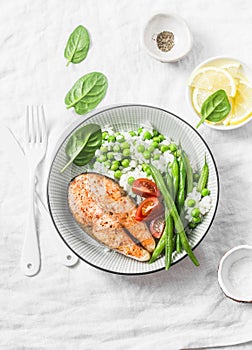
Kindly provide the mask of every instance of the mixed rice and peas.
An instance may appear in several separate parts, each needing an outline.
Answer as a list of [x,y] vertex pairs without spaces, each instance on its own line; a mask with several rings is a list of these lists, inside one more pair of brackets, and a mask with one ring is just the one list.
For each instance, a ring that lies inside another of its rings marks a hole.
[[[135,180],[141,178],[145,178],[153,180],[150,169],[149,164],[154,165],[164,176],[166,171],[170,171],[170,166],[175,158],[178,154],[180,147],[169,138],[160,133],[149,125],[143,125],[136,130],[115,132],[111,127],[103,128],[101,147],[96,151],[95,156],[92,162],[88,164],[88,170],[92,170],[117,180],[127,193],[135,199],[138,204],[142,201],[141,197],[132,191],[132,185]],[[193,188],[191,192],[187,193],[184,204],[184,218],[188,223],[191,229],[195,228],[209,211],[211,207],[211,200],[210,191],[205,187],[200,194],[197,189],[200,169],[196,168],[190,159],[190,163],[193,171]]]

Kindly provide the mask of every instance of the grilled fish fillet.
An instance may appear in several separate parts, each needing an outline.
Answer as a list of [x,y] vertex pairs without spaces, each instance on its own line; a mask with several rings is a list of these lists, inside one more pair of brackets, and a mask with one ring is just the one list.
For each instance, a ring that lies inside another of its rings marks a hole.
[[[155,247],[155,242],[145,223],[138,223],[135,219],[136,206],[134,202],[122,189],[115,181],[102,175],[94,173],[86,173],[77,176],[70,182],[68,192],[68,200],[70,211],[80,226],[90,235],[100,242],[112,249],[114,249],[123,254],[138,260],[143,261],[149,260],[150,256],[149,252],[153,251]],[[125,229],[141,243],[142,247],[134,243],[130,236],[126,233]]]

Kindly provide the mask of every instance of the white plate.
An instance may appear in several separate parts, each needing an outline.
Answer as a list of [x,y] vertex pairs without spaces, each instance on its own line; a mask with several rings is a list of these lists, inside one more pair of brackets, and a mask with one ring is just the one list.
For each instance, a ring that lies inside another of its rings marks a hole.
[[[75,166],[69,167],[62,175],[60,171],[67,162],[67,157],[65,153],[65,146],[69,138],[76,129],[84,125],[91,123],[96,123],[103,127],[108,125],[113,126],[115,130],[124,130],[137,129],[141,123],[148,121],[152,124],[154,128],[160,131],[165,135],[171,137],[174,142],[179,143],[187,153],[190,159],[198,168],[202,167],[205,154],[209,168],[209,174],[208,187],[211,191],[212,205],[210,212],[205,216],[203,222],[194,230],[189,239],[190,244],[194,248],[199,244],[208,231],[213,221],[217,209],[219,194],[219,183],[217,170],[213,157],[209,148],[201,136],[188,124],[177,116],[162,109],[154,107],[142,105],[119,105],[102,110],[93,112],[85,116],[72,126],[63,134],[55,151],[48,178],[47,192],[48,198],[48,204],[53,222],[61,237],[80,259],[100,269],[114,273],[131,275],[151,273],[160,270],[164,268],[164,258],[162,257],[152,264],[140,262],[124,256],[116,252],[106,249],[82,231],[71,215],[68,208],[67,197],[68,185],[72,178],[81,172],[81,168]],[[176,263],[187,255],[184,253],[173,253],[173,264]]]

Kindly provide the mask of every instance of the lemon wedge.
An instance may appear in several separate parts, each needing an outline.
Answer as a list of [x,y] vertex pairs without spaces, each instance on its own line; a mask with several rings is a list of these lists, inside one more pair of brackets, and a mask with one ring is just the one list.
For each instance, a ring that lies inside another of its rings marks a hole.
[[228,96],[234,97],[236,93],[236,84],[234,79],[230,73],[226,70],[221,68],[213,67],[208,67],[206,66],[196,71],[196,72],[189,81],[189,86],[210,91],[213,93],[217,90],[221,89],[225,90]]
[[239,62],[234,61],[234,62],[221,65],[221,67],[219,68],[225,69],[233,78],[237,78],[241,65],[241,63]]
[[192,94],[192,101],[194,109],[200,114],[201,113],[201,109],[202,105],[204,102],[213,92],[211,91],[198,88],[194,88]]
[[252,86],[246,81],[240,80],[237,86],[237,92],[234,100],[234,104],[231,118],[230,119],[229,124],[234,125],[240,124],[251,117],[252,117]]

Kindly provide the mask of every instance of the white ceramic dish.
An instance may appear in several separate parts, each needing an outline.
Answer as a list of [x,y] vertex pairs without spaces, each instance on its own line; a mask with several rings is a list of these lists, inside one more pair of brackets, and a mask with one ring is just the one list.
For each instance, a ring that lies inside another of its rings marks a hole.
[[[209,166],[209,174],[208,187],[211,192],[212,206],[209,212],[204,218],[203,222],[194,229],[190,235],[189,240],[190,244],[194,249],[201,241],[208,231],[214,219],[217,208],[219,196],[219,183],[217,170],[213,157],[209,148],[201,136],[188,124],[183,120],[171,113],[159,108],[142,105],[118,105],[101,110],[93,112],[81,118],[67,129],[61,137],[56,148],[49,173],[47,186],[48,204],[53,222],[61,237],[64,241],[74,252],[81,259],[91,265],[103,270],[115,273],[133,275],[149,273],[164,269],[164,257],[159,258],[152,264],[140,262],[124,256],[116,252],[106,249],[89,236],[82,231],[73,218],[69,211],[67,200],[67,193],[68,185],[71,179],[82,172],[82,168],[71,165],[62,175],[60,171],[66,163],[67,159],[65,152],[65,146],[69,138],[76,129],[91,122],[101,125],[101,127],[112,126],[116,130],[133,130],[138,128],[140,124],[150,122],[155,129],[162,131],[163,134],[169,136],[177,143],[181,142],[181,145],[186,152],[193,163],[200,169],[202,166],[205,155]],[[187,255],[184,253],[173,253],[173,264],[178,262]]]
[[[149,20],[145,26],[143,33],[143,44],[149,55],[154,58],[162,62],[173,62],[177,61],[181,59],[188,54],[192,47],[192,37],[189,29],[185,21],[180,17],[176,15],[172,14],[157,14]],[[162,52],[158,47],[156,42],[156,38],[159,33],[165,31],[171,31],[174,35],[174,47],[170,51],[166,52]]]
[[[232,57],[224,56],[214,56],[202,62],[197,66],[195,68],[192,72],[190,76],[191,77],[201,68],[205,66],[215,65],[217,61],[224,61],[226,60],[237,61],[241,63],[243,75],[247,77],[248,80],[252,82],[252,71],[250,67],[245,63],[238,59]],[[252,118],[248,119],[242,123],[237,125],[227,125],[229,126],[221,125],[216,125],[208,123],[203,123],[208,127],[217,130],[224,131],[233,130],[241,127],[247,124]],[[187,100],[189,105],[194,114],[197,118],[196,124],[199,120],[199,115],[194,108],[192,102],[192,89],[188,84],[186,90]]]
[[238,302],[247,302],[252,303],[252,246],[244,245],[240,245],[228,251],[222,258],[219,265],[218,274],[218,281],[222,290],[226,296]]

